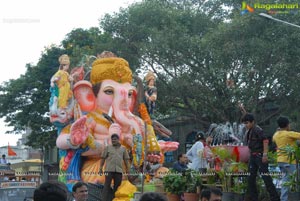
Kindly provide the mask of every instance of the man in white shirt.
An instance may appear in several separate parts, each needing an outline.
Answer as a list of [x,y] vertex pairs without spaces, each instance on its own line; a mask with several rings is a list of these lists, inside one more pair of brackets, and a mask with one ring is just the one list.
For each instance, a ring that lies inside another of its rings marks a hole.
[[201,132],[201,131],[197,133],[195,139],[196,142],[195,143],[187,153],[188,154],[186,154],[188,158],[191,162],[191,164],[189,164],[189,168],[194,170],[198,171],[203,168],[206,168],[203,160],[203,156],[204,146],[202,141],[206,140],[205,139],[203,132]]
[[6,156],[7,155],[3,154],[1,159],[0,160],[0,164],[7,164],[8,163],[6,157]]

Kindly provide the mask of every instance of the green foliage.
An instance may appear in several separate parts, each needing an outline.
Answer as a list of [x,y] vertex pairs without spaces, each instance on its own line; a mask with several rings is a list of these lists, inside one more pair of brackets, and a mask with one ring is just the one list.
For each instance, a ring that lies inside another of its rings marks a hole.
[[182,175],[174,171],[171,171],[163,177],[163,182],[164,188],[167,193],[175,194],[179,195],[184,192],[186,183],[184,182],[186,182],[182,177]]
[[268,154],[268,160],[269,164],[277,165],[277,159],[278,153],[276,151],[274,152],[269,151]]
[[5,118],[5,122],[7,122],[9,126],[12,126],[13,130],[7,131],[11,133],[20,133],[29,128],[32,130],[31,135],[28,140],[28,144],[36,148],[40,148],[44,146],[52,146],[55,144],[56,132],[52,127],[47,116],[49,99],[50,95],[49,88],[49,80],[58,67],[58,57],[64,52],[59,48],[53,47],[45,51],[37,66],[33,66],[29,64],[26,66],[27,70],[25,74],[20,76],[20,78],[3,83],[0,89],[1,93],[0,98],[0,116]]
[[[119,45],[120,55],[124,55],[132,61],[133,69],[138,67],[142,70],[151,69],[158,75],[157,85],[159,90],[159,97],[158,108],[160,114],[169,115],[183,114],[192,116],[202,123],[230,121],[237,121],[240,115],[237,103],[242,101],[248,111],[259,113],[259,123],[267,122],[276,114],[290,109],[288,102],[293,100],[299,102],[294,97],[299,97],[298,90],[291,90],[298,87],[294,79],[285,79],[285,75],[298,71],[299,57],[296,53],[300,49],[294,42],[299,40],[299,32],[295,29],[277,24],[268,27],[268,22],[254,14],[242,16],[239,14],[240,2],[236,1],[145,1],[132,5],[118,13],[111,15],[106,15],[100,23],[104,31],[115,36],[114,41]],[[277,108],[269,108],[270,104],[278,105]],[[232,86],[227,85],[228,81],[232,81]],[[225,5],[231,9],[223,9]],[[122,50],[126,47],[126,53]],[[290,17],[295,20],[295,16]]]
[[232,161],[232,156],[230,152],[227,148],[220,146],[216,146],[218,147],[214,147],[212,150],[213,154],[217,157],[221,159],[223,161],[228,160]]
[[[109,50],[128,60],[132,70],[137,74],[143,75],[146,70],[153,70],[157,76],[158,99],[157,104],[157,116],[163,117],[183,115],[190,116],[198,122],[206,126],[213,122],[238,121],[241,115],[240,109],[236,106],[239,102],[243,103],[247,111],[255,113],[259,124],[269,124],[271,119],[280,114],[290,114],[293,121],[298,122],[300,111],[300,87],[298,83],[300,72],[300,31],[296,28],[259,17],[256,12],[241,16],[240,11],[241,2],[236,0],[212,0],[206,1],[188,0],[184,1],[174,0],[143,0],[113,14],[107,14],[100,21],[99,27],[93,27],[87,30],[81,29],[71,30],[62,42],[62,48],[51,46],[44,50],[37,65],[28,64],[26,73],[15,80],[10,80],[0,85],[0,117],[4,117],[7,124],[13,127],[12,133],[22,133],[28,125],[32,130],[29,145],[42,146],[37,140],[54,145],[56,132],[53,126],[48,122],[49,80],[58,68],[58,57],[65,52],[71,56],[71,67],[82,65],[83,58],[89,55],[95,55],[105,50]],[[294,14],[273,16],[283,20],[298,24],[300,12]]]
[[289,180],[281,185],[286,186],[288,186],[289,187],[291,192],[300,192],[296,189],[300,186],[300,182],[298,180],[297,182],[297,178],[296,180],[297,176],[296,172],[293,173],[289,175]]
[[279,154],[283,154],[288,156],[289,162],[291,163],[296,161],[296,163],[299,163],[300,155],[300,149],[299,145],[295,143],[294,145],[287,145],[282,148],[279,149]]
[[[57,135],[57,130],[49,121],[49,109],[50,89],[49,81],[58,69],[59,64],[58,61],[59,56],[63,54],[68,54],[71,59],[71,68],[77,66],[81,65],[88,67],[92,64],[90,63],[86,66],[87,61],[82,59],[88,56],[86,55],[95,55],[99,52],[101,52],[107,48],[106,44],[109,43],[110,39],[107,35],[102,35],[98,28],[90,28],[89,30],[77,29],[71,31],[62,42],[64,49],[54,46],[47,47],[42,53],[41,57],[36,65],[27,64],[26,66],[27,70],[25,74],[20,76],[20,78],[3,83],[0,88],[1,93],[0,98],[0,117],[4,117],[9,126],[13,126],[13,130],[9,131],[11,133],[23,133],[27,128],[31,128],[31,134],[28,138],[27,144],[35,148],[41,148],[45,146],[54,147]],[[87,67],[85,71],[89,70]]]
[[235,193],[242,194],[246,193],[248,186],[247,181],[247,177],[232,177],[233,181],[232,181],[234,185],[232,186],[231,191]]
[[166,192],[179,195],[184,192],[195,193],[197,192],[197,187],[200,187],[202,183],[202,179],[201,176],[198,171],[193,170],[189,169],[182,173],[179,173],[172,169],[171,168],[167,175],[166,174],[163,178],[163,182],[164,186]]
[[[220,159],[221,161],[221,170],[217,171],[216,172],[217,177],[220,181],[222,184],[224,193],[225,192],[231,192],[244,193],[247,186],[245,185],[243,177],[247,171],[248,168],[246,163],[240,162],[236,162],[236,158],[229,152],[228,148],[222,147],[214,147],[213,151],[214,155]],[[239,176],[241,175],[242,177]]]
[[186,183],[185,192],[192,193],[196,193],[197,191],[197,187],[200,187],[202,183],[202,179],[200,174],[199,171],[191,170],[193,169],[188,169],[183,173],[183,177],[182,179],[186,181]]
[[290,163],[296,162],[296,170],[295,174],[291,174],[289,180],[289,181],[282,185],[287,185],[295,192],[299,192],[300,188],[300,182],[299,173],[300,175],[299,169],[300,151],[299,141],[297,140],[295,144],[293,145],[287,145],[279,150],[279,153],[287,155]]

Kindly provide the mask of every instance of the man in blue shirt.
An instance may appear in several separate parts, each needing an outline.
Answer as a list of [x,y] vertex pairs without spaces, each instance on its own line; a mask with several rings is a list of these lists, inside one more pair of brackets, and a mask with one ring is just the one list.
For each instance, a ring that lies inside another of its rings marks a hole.
[[175,170],[178,172],[184,172],[188,167],[187,168],[188,158],[186,155],[187,154],[179,154],[178,157],[178,161],[174,163],[173,168]]

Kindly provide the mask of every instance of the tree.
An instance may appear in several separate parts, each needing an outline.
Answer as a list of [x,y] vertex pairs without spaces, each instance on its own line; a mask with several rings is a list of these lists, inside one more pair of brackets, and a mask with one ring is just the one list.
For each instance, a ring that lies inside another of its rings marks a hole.
[[101,34],[98,28],[91,28],[87,30],[77,29],[71,31],[62,42],[62,48],[51,45],[44,50],[39,61],[36,65],[26,64],[26,74],[17,79],[7,81],[0,86],[0,117],[4,117],[9,126],[13,126],[13,130],[7,132],[10,133],[21,133],[25,131],[26,127],[30,127],[32,131],[27,144],[36,148],[41,148],[46,145],[51,147],[55,145],[57,131],[53,125],[49,122],[50,79],[58,69],[59,64],[58,59],[61,54],[68,54],[71,58],[71,68],[82,65],[86,67],[86,73],[91,65],[86,59],[90,56],[107,49],[111,40],[110,36]]
[[[152,70],[159,76],[160,97],[166,97],[167,100],[160,99],[160,111],[164,113],[180,110],[193,114],[197,113],[194,108],[187,105],[190,104],[189,99],[193,99],[192,93],[186,94],[184,98],[181,91],[185,91],[184,86],[190,86],[195,77],[190,77],[190,63],[196,59],[195,55],[202,55],[203,51],[198,46],[202,36],[206,34],[208,30],[216,26],[218,20],[213,20],[201,12],[196,12],[191,4],[184,6],[178,2],[162,1],[145,1],[140,4],[136,4],[114,16],[107,15],[101,22],[102,27],[104,31],[115,36],[114,40],[123,46],[128,46],[125,50],[135,50],[129,58],[135,55],[138,56],[139,62],[137,67],[133,65],[133,69],[140,67],[143,71],[147,68]],[[163,93],[168,91],[168,95]]]
[[[234,83],[234,87],[227,87],[228,96],[235,100],[239,100],[245,104],[249,111],[259,115],[261,123],[268,121],[273,117],[277,116],[281,113],[289,113],[295,109],[290,103],[294,101],[297,96],[299,98],[298,85],[288,77],[299,72],[299,57],[297,53],[300,49],[296,44],[299,39],[299,30],[277,24],[272,24],[272,26],[268,26],[268,22],[256,15],[248,15],[242,16],[238,15],[229,23],[219,26],[219,30],[209,35],[207,41],[211,42],[207,45],[211,50],[209,54],[211,65],[218,66],[223,66],[223,81],[232,80]],[[272,111],[267,112],[269,104],[278,105],[276,110],[273,106]]]
[[[268,26],[266,21],[255,14],[241,16],[237,7],[239,3],[232,1],[206,1],[205,3],[197,1],[144,1],[133,5],[119,13],[106,16],[101,23],[103,30],[114,36],[114,40],[122,46],[127,46],[126,50],[135,50],[134,55],[138,55],[138,64],[143,69],[151,69],[158,75],[159,95],[159,111],[164,114],[181,114],[193,116],[203,123],[209,124],[212,122],[237,121],[241,115],[237,106],[240,101],[246,106],[247,110],[259,114],[261,123],[265,123],[278,114],[293,111],[289,107],[289,102],[299,96],[295,89],[299,87],[285,75],[298,72],[299,58],[296,53],[299,52],[299,47],[293,42],[299,40],[298,30],[287,27],[281,28],[279,24]],[[291,22],[296,20],[296,15],[289,18]],[[270,111],[266,112],[270,104],[274,105]],[[233,9],[227,9],[221,6],[228,6]]]
[[21,133],[28,127],[32,129],[32,134],[29,138],[28,144],[36,148],[41,147],[47,144],[54,144],[56,136],[56,131],[52,128],[47,114],[48,110],[49,94],[49,80],[52,74],[57,70],[58,64],[57,58],[64,52],[61,48],[53,47],[46,50],[36,67],[29,64],[26,65],[26,71],[25,75],[21,75],[20,78],[6,82],[0,88],[1,93],[0,100],[0,116],[5,117],[5,121],[8,125],[13,127],[13,130],[9,131],[11,133]]
[[[208,125],[213,122],[238,121],[241,115],[237,106],[239,102],[243,103],[247,110],[258,115],[260,124],[266,124],[281,113],[291,116],[294,121],[300,118],[298,109],[300,92],[298,83],[300,59],[299,48],[300,33],[298,29],[264,19],[255,14],[240,15],[240,2],[229,0],[224,1],[172,0],[146,0],[133,4],[117,13],[106,15],[100,22],[100,28],[91,28],[87,30],[79,29],[72,30],[62,42],[62,47],[50,47],[44,51],[37,65],[33,66],[28,64],[26,73],[15,80],[10,80],[0,86],[0,117],[4,117],[9,126],[13,126],[12,132],[21,132],[29,125],[33,131],[28,144],[35,146],[42,146],[41,142],[46,143],[50,141],[54,145],[56,131],[48,120],[49,80],[56,71],[58,66],[57,57],[66,52],[71,58],[71,66],[85,65],[83,58],[88,55],[95,55],[105,50],[109,50],[128,60],[133,71],[137,74],[141,74],[147,70],[153,70],[158,77],[158,116],[163,117],[182,115],[190,116],[197,120],[204,125]],[[281,15],[281,19],[293,23],[297,23],[300,13],[295,13],[291,15]]]

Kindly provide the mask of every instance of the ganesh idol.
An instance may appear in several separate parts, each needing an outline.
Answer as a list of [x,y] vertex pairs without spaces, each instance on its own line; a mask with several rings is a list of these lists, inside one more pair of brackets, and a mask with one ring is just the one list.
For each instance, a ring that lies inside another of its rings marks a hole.
[[[147,130],[152,131],[142,118],[132,113],[136,104],[137,90],[132,84],[133,78],[128,62],[125,59],[117,57],[112,54],[104,54],[93,62],[90,74],[90,81],[84,80],[78,81],[73,87],[73,92],[76,104],[80,106],[81,114],[73,123],[61,130],[56,142],[58,148],[62,150],[69,150],[69,162],[61,160],[60,164],[66,172],[68,181],[79,180],[92,183],[104,183],[104,176],[98,175],[100,168],[100,156],[106,145],[110,143],[111,135],[115,133],[119,135],[121,143],[126,147],[133,157],[133,165],[138,166],[142,165],[144,159],[145,137]],[[162,151],[160,146],[152,132],[147,135],[148,140],[151,145],[153,153],[149,156],[158,157],[154,153],[158,153]],[[178,143],[175,142],[168,147],[174,149],[178,149]]]

